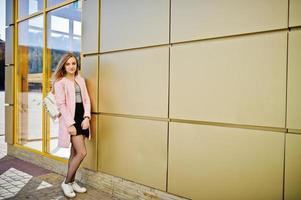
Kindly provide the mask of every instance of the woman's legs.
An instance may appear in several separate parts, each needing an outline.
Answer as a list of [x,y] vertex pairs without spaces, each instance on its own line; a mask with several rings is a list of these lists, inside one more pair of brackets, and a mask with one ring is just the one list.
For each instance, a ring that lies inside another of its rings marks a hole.
[[[68,171],[70,167],[70,163],[73,158],[74,157],[76,153],[74,148],[72,144],[71,143],[70,155],[68,163]],[[76,173],[75,173],[72,178],[71,181],[72,182],[74,182],[75,177]]]
[[75,136],[71,136],[71,142],[74,149],[75,155],[71,158],[73,159],[69,160],[68,167],[67,177],[66,178],[65,183],[69,183],[73,181],[72,179],[74,179],[76,172],[82,161],[85,157],[87,152],[86,153],[85,141],[84,141],[85,139],[83,135],[77,135]]

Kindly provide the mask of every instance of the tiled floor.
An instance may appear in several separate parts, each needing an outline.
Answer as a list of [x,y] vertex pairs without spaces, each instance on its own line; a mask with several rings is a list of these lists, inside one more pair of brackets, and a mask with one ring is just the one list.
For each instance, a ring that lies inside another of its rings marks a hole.
[[[5,199],[36,200],[60,200],[67,199],[63,193],[60,185],[64,178],[64,177],[51,171],[42,168],[38,166],[10,156],[6,156],[6,144],[4,141],[4,136],[0,136],[0,200]],[[84,186],[88,188],[88,192],[83,194],[78,194],[74,199],[101,200],[113,200],[112,196],[102,191],[96,189],[89,186]]]
[[[5,199],[31,199],[29,200],[38,199],[46,200],[51,199],[55,200],[62,199],[69,199],[64,196],[60,185],[62,181],[63,181],[64,177],[51,171],[47,170],[35,165],[13,157],[5,156],[0,161],[0,200]],[[76,199],[81,199],[94,200],[98,199],[103,200],[113,200],[112,196],[108,194],[96,189],[86,185],[88,192],[81,194],[77,194]]]
[[2,174],[0,176],[0,199],[5,199],[10,197],[14,197],[29,181],[32,177],[32,176],[28,174],[14,168],[10,168]]

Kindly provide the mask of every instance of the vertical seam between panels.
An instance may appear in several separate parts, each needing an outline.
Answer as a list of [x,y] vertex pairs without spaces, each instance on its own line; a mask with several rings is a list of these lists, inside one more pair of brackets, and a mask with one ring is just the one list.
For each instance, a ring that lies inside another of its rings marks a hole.
[[169,0],[169,45],[171,42],[171,10],[172,12],[171,7],[171,0]]
[[286,138],[288,130],[287,127],[287,120],[288,100],[288,68],[289,46],[289,30],[287,33],[287,38],[286,55],[286,89],[285,106],[285,124],[286,132],[284,134],[284,141],[283,162],[283,196],[282,195],[283,200],[285,199],[285,181],[286,163]]
[[166,193],[168,190],[168,185],[169,167],[169,140],[170,128],[169,130],[170,124],[170,119],[169,121],[170,115],[170,72],[171,54],[171,34],[171,0],[169,0],[169,39],[168,56],[168,103],[168,111],[167,116],[168,120],[167,125],[167,158],[166,178]]
[[167,161],[166,178],[166,193],[168,190],[168,181],[169,169],[168,171],[169,167],[169,136],[170,128],[169,130],[170,122],[169,118],[170,112],[170,47],[169,45],[168,52],[168,113],[167,130]]

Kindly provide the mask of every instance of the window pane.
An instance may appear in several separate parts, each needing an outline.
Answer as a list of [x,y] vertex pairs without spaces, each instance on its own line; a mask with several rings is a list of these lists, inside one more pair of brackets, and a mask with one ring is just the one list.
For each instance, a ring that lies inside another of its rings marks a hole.
[[[62,55],[67,52],[72,52],[76,55],[78,59],[80,58],[81,24],[81,4],[78,2],[76,2],[71,4],[49,12],[47,15],[47,67],[52,73],[55,69]],[[58,156],[68,158],[70,153],[70,150],[66,148],[60,148],[57,146],[58,142],[58,122],[54,122],[48,118],[50,126],[50,145],[50,153]],[[49,76],[49,84],[51,84],[50,79],[51,76]]]
[[76,35],[80,36],[81,34],[81,22],[77,21],[74,21],[73,30],[75,35]]
[[18,139],[17,143],[32,148],[42,151],[42,75],[42,70],[43,62],[42,58],[43,46],[43,16],[39,16],[19,23],[18,28],[19,28],[18,35],[18,64],[17,62],[18,70],[18,84],[19,82],[18,90]]
[[28,16],[32,14],[43,10],[43,0],[18,0],[18,17],[20,18]]
[[51,16],[51,31],[55,31],[67,33],[69,32],[69,19],[63,18],[64,17]]
[[48,0],[47,3],[47,7],[50,7],[56,5],[65,1],[67,0]]

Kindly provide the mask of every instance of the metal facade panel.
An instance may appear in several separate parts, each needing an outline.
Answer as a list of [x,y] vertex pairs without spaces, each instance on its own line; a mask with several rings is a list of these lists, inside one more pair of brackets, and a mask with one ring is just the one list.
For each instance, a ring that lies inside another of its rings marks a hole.
[[201,0],[171,0],[171,41],[175,42],[202,39],[231,35],[270,30],[284,28],[288,26],[287,22],[288,16],[288,0],[247,0],[243,1],[233,0],[221,0],[217,1]]
[[287,32],[283,31],[230,38],[227,38],[175,45],[171,46],[170,103],[170,117],[173,118],[204,121],[253,125],[285,128],[286,82],[286,60]]
[[6,26],[8,26],[14,23],[14,4],[15,0],[6,0]]
[[98,149],[99,153],[99,165],[98,167],[100,171],[127,179],[139,183],[165,191],[166,183],[167,157],[167,122],[125,118],[124,117],[104,116],[100,117],[99,145]]
[[284,142],[284,134],[282,133],[234,128],[178,123],[170,122],[169,145],[168,184],[168,192],[193,199],[201,199],[212,200],[216,199],[223,200],[234,200],[275,199],[282,200],[283,178]]
[[289,18],[289,26],[291,27],[296,26],[300,26],[301,24],[301,0],[289,0],[290,4],[289,2],[290,7]]
[[301,199],[301,189],[300,191],[301,180],[301,135],[293,134],[287,134],[286,139],[286,149],[285,154],[286,152],[285,163],[285,190],[284,192],[285,196],[284,200],[294,200]]
[[161,44],[165,44],[169,42],[169,0],[129,0],[125,1],[111,0],[101,0],[101,27],[100,40],[101,52],[123,49],[157,45]]
[[6,105],[5,108],[5,142],[9,144],[13,144],[13,120],[14,122],[13,117],[13,106],[10,106]]
[[87,87],[91,102],[91,108],[92,112],[99,112],[98,104],[99,82],[98,67],[99,69],[98,62],[98,56],[85,56],[87,57],[82,57],[81,62],[81,74],[85,79]]
[[288,85],[287,108],[287,128],[292,129],[300,129],[301,131],[301,62],[300,58],[301,46],[301,30],[294,30],[290,32],[289,33],[289,38],[288,61]]
[[168,109],[168,65],[169,51],[168,47],[158,47],[154,48],[151,48],[104,54],[100,56],[100,95],[99,104],[101,112],[138,115],[161,117],[167,117]]
[[89,53],[98,52],[98,48],[99,40],[98,36],[99,28],[99,0],[89,0],[87,1],[82,1],[82,49],[82,53]]
[[13,46],[14,32],[14,26],[10,26],[6,28],[6,33],[5,50],[5,64],[8,65],[14,64],[14,56],[13,58],[14,53],[13,50],[14,50]]
[[5,69],[5,103],[8,104],[14,104],[13,94],[14,90],[14,81],[13,66],[6,66]]

